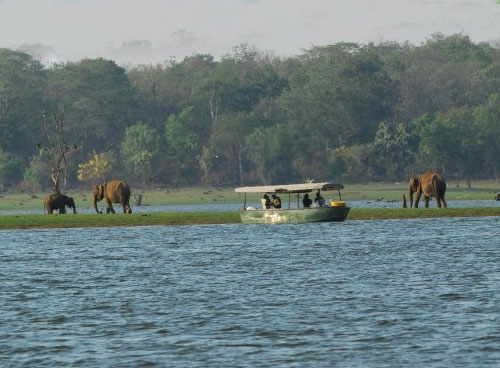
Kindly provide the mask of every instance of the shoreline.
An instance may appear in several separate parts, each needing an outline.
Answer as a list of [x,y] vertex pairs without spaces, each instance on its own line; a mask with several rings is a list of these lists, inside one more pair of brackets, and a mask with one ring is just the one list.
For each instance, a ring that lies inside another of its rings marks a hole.
[[[161,212],[149,213],[101,215],[93,214],[83,214],[49,215],[45,214],[27,215],[0,215],[0,230],[33,229],[74,228],[133,226],[175,226],[229,224],[241,224],[239,212],[234,211],[230,212]],[[351,208],[346,221],[393,220],[403,220],[428,218],[475,217],[500,216],[500,206],[498,207],[468,207],[441,209],[435,208],[404,209],[400,208]]]

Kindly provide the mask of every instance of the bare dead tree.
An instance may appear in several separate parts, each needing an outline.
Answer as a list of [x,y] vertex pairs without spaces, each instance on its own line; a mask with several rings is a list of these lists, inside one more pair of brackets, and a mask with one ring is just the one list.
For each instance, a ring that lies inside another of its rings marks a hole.
[[38,143],[38,147],[41,151],[44,150],[48,151],[51,170],[51,177],[54,185],[53,189],[55,193],[60,193],[60,181],[65,171],[67,165],[66,156],[80,149],[74,144],[70,145],[65,142],[64,135],[64,111],[60,106],[58,110],[54,115],[54,123],[52,127],[47,120],[45,110],[43,113],[43,126],[44,132],[47,138],[47,142],[46,147]]

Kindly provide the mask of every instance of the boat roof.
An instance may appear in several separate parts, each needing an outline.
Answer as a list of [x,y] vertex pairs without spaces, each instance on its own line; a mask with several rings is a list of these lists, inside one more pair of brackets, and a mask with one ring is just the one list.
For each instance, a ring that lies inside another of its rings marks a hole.
[[235,188],[235,192],[240,193],[304,193],[311,192],[317,190],[321,190],[325,191],[342,189],[345,187],[341,184],[328,183],[324,182],[325,183],[313,183],[297,184],[277,185],[259,186],[243,187]]

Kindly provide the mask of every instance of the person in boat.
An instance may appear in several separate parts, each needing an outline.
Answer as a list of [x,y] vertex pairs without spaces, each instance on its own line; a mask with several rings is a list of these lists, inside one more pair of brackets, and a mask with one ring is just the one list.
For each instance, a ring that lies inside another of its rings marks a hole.
[[304,208],[308,208],[311,207],[312,201],[309,197],[310,196],[306,193],[303,198],[303,204]]
[[321,207],[325,205],[325,201],[323,197],[321,195],[319,189],[316,194],[316,196],[314,200],[314,204],[319,207]]
[[277,196],[274,194],[272,196],[273,200],[273,204],[274,208],[279,209],[281,208],[281,199]]
[[271,207],[271,201],[268,194],[266,194],[268,193],[264,194],[262,201],[261,199],[264,210],[265,209],[270,209]]

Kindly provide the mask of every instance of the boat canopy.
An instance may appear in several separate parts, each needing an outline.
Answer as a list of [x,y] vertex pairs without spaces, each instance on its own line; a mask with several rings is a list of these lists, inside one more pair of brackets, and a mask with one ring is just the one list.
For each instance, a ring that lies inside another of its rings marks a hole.
[[344,186],[341,184],[327,183],[307,183],[305,184],[299,184],[277,185],[261,186],[243,187],[235,188],[235,192],[240,193],[306,193],[318,190],[326,191],[331,190],[335,190],[344,189]]

